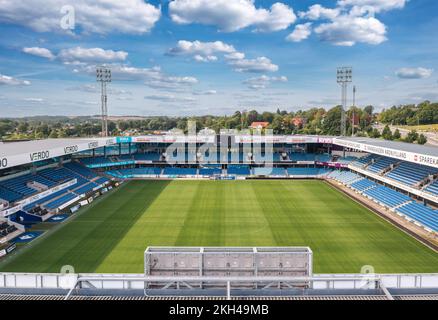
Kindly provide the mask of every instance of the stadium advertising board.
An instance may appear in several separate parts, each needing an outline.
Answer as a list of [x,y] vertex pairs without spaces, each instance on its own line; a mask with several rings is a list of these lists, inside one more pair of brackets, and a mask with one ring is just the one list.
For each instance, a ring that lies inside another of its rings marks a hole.
[[131,138],[130,142],[139,143],[215,143],[215,135],[205,135],[187,136],[182,134],[180,135],[177,134],[173,135],[160,135],[140,136]]
[[389,148],[371,145],[369,144],[352,141],[344,140],[335,138],[333,142],[334,144],[352,149],[380,155],[401,160],[419,164],[433,167],[438,168],[438,157],[405,151]]
[[235,143],[258,143],[256,142],[263,143],[276,143],[299,144],[314,143],[330,144],[333,142],[333,138],[329,137],[311,136],[306,136],[288,135],[290,136],[282,135],[265,135],[267,136],[259,135],[235,135]]
[[[107,139],[81,140],[74,141],[76,139],[66,140],[64,145],[60,146],[49,147],[44,149],[37,149],[39,145],[35,144],[36,149],[30,150],[23,150],[23,152],[9,155],[3,154],[0,148],[0,169],[3,169],[16,166],[40,161],[72,154],[84,151],[114,144],[116,143],[116,139],[112,138]],[[20,142],[17,142],[17,146],[19,147]]]

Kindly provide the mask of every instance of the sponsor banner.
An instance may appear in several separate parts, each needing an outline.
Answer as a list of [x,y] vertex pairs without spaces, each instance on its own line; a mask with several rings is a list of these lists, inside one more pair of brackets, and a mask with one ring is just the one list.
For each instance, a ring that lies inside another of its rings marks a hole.
[[132,160],[128,160],[126,161],[108,162],[107,163],[93,164],[85,165],[89,168],[101,168],[106,167],[119,166],[136,164],[136,161]]
[[216,135],[199,135],[195,136],[177,135],[151,135],[149,136],[144,136],[132,137],[131,142],[138,143],[215,143],[215,139]]
[[0,250],[0,258],[4,256],[5,256],[10,253],[16,249],[16,244],[14,243],[12,244],[5,249]]
[[317,165],[328,166],[328,167],[337,168],[348,168],[348,164],[344,163],[332,162],[316,162]]
[[2,169],[25,164],[63,156],[88,150],[115,144],[117,139],[111,138],[97,139],[91,139],[87,140],[81,139],[76,141],[75,139],[67,140],[66,139],[65,146],[49,148],[41,150],[32,150],[28,152],[24,149],[22,153],[9,156],[0,154],[0,169]]
[[82,200],[84,201],[80,201],[79,204],[81,206],[83,206],[88,205],[88,201],[86,200]]
[[351,141],[339,139],[335,138],[333,143],[341,146],[370,153],[376,154],[388,157],[419,164],[433,167],[438,168],[438,157],[422,154],[383,147],[370,145],[369,144]]
[[299,164],[308,165],[314,165],[315,163],[315,161],[298,161],[295,163]]

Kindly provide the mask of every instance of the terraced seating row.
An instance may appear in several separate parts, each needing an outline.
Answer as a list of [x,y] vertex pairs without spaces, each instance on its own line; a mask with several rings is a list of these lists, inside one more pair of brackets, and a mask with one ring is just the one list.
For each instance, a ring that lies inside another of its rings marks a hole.
[[159,153],[154,153],[150,152],[148,153],[138,153],[133,155],[134,160],[143,161],[159,161],[161,156]]
[[318,168],[287,168],[287,174],[290,176],[318,176],[324,174],[326,174],[331,171],[330,170]]
[[249,166],[239,165],[229,165],[227,171],[228,175],[249,175],[251,174]]
[[190,175],[192,176],[197,175],[197,169],[195,168],[182,168],[170,167],[166,167],[163,171],[163,175],[177,176],[186,175]]
[[375,173],[380,173],[384,170],[392,165],[397,163],[397,160],[391,158],[385,157],[380,157],[376,159],[374,163],[370,164],[367,168],[367,170],[372,172]]
[[374,159],[378,157],[372,154],[370,154],[368,155],[360,158],[355,161],[354,161],[350,164],[356,167],[362,168],[364,167],[372,161],[372,159]]
[[351,187],[357,190],[362,192],[363,191],[377,186],[377,184],[365,178],[363,179],[351,184]]
[[68,192],[67,193],[59,198],[45,204],[44,206],[49,209],[54,210],[62,205],[78,196],[74,193]]
[[428,186],[425,190],[426,191],[433,194],[438,195],[438,180]]
[[[370,198],[374,199],[380,203],[412,219],[426,227],[435,231],[438,232],[438,211],[424,205],[422,205],[412,200],[409,196],[389,188],[373,182],[365,178],[351,182],[347,182],[346,184],[362,193]],[[345,172],[335,171],[328,176],[339,181],[351,181],[350,176],[352,176]]]
[[366,190],[364,194],[369,196],[383,204],[391,208],[396,207],[412,200],[411,198],[405,195],[387,187],[383,186],[379,186]]
[[287,174],[285,169],[283,168],[278,168],[260,167],[256,167],[258,168],[254,168],[254,175],[259,176],[286,176]]
[[433,168],[412,163],[402,162],[399,166],[387,174],[386,176],[397,181],[410,186],[414,185],[420,182],[426,178],[430,175],[437,174],[438,170]]
[[419,222],[425,226],[437,232],[438,232],[438,211],[432,209],[428,207],[415,202],[412,202],[402,206],[395,210]]
[[199,175],[207,176],[220,175],[222,173],[222,169],[220,168],[212,168],[204,167],[199,169]]

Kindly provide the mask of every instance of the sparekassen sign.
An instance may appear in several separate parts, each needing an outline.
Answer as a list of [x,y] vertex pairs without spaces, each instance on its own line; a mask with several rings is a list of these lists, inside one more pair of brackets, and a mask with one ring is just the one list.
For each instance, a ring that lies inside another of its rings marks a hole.
[[335,138],[333,142],[334,144],[348,148],[375,154],[388,157],[419,164],[433,167],[438,168],[438,157],[420,154],[406,151],[402,151],[394,149],[384,147],[369,145],[369,144],[350,141]]

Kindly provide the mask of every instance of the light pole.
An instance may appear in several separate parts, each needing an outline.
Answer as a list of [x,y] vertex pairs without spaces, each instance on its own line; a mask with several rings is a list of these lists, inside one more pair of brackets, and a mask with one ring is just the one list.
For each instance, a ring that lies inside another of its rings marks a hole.
[[337,70],[337,83],[341,84],[342,88],[342,94],[341,127],[341,134],[342,136],[346,136],[346,117],[345,113],[347,105],[347,91],[348,83],[352,83],[352,67],[339,67]]
[[352,137],[354,137],[355,121],[355,115],[356,99],[356,86],[353,86],[353,109],[352,116],[353,114],[352,121]]
[[108,136],[108,118],[107,97],[106,84],[110,82],[111,82],[111,70],[108,68],[104,66],[100,66],[96,68],[96,81],[101,83],[101,100],[102,122],[102,136],[104,137]]

